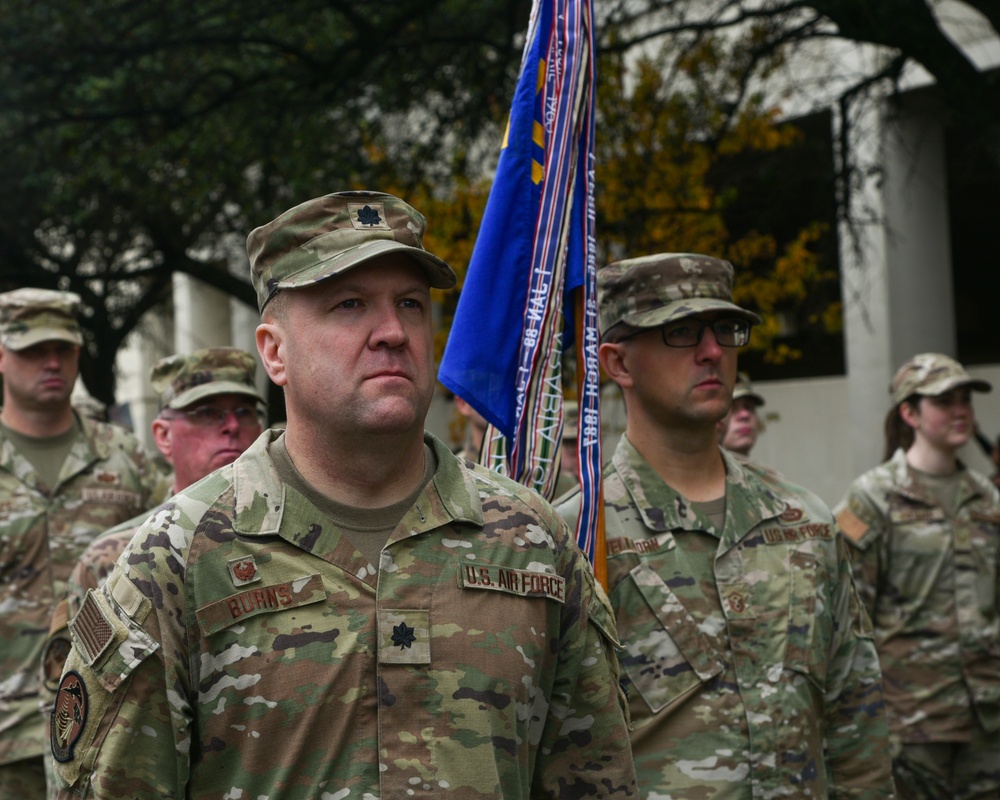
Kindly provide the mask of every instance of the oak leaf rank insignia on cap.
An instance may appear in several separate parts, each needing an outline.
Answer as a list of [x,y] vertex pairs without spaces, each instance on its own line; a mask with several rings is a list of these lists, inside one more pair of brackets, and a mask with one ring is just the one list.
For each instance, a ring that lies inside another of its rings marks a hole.
[[352,221],[356,229],[370,229],[377,228],[381,230],[391,230],[387,222],[385,221],[383,205],[379,203],[366,204],[348,204],[351,214]]
[[398,197],[381,192],[351,191],[330,194],[301,203],[250,233],[246,242],[252,281],[261,311],[279,291],[307,287],[371,262],[384,255],[398,254],[407,256],[422,270],[433,288],[449,289],[456,285],[457,277],[449,265],[425,249],[422,243],[427,221],[422,214]]

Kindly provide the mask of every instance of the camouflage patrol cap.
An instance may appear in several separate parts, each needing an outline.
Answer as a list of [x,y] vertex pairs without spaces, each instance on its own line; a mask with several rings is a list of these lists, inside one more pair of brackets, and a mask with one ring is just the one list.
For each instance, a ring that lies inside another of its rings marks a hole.
[[913,357],[900,367],[893,378],[890,389],[894,405],[898,405],[909,397],[915,394],[922,396],[938,396],[958,387],[967,386],[976,391],[990,392],[992,387],[989,382],[971,377],[960,363],[945,355],[937,353],[923,353]]
[[22,288],[0,294],[0,344],[12,350],[18,351],[46,341],[65,341],[80,346],[84,340],[77,320],[80,298],[76,293],[36,288]]
[[733,392],[733,401],[746,397],[752,401],[755,406],[763,406],[765,403],[764,399],[753,391],[753,387],[748,375],[743,372],[738,372],[737,379]]
[[251,354],[241,349],[229,347],[218,347],[197,350],[189,354],[177,354],[160,360],[151,368],[150,379],[153,388],[160,395],[161,407],[176,409],[183,408],[197,401],[220,394],[237,394],[249,396],[261,403],[265,402],[257,390],[255,382],[257,361]]
[[455,273],[446,263],[423,248],[422,240],[427,221],[418,211],[397,197],[379,192],[355,191],[334,193],[307,201],[287,211],[271,222],[252,231],[247,240],[252,279],[261,311],[277,291],[308,286],[345,272],[380,256],[392,253],[402,253],[413,259],[425,272],[432,287],[445,289],[453,287],[457,281]]
[[622,324],[637,328],[654,328],[671,321],[708,311],[727,311],[755,325],[761,321],[757,315],[732,303],[733,267],[728,261],[698,254],[657,254],[614,262],[598,271],[599,316],[603,340],[607,340],[612,329]]

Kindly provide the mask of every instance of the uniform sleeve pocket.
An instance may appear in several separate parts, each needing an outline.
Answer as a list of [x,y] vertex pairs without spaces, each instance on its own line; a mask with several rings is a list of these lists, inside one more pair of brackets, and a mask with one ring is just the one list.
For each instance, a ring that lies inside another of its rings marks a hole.
[[696,623],[679,599],[655,571],[643,563],[632,569],[627,580],[621,582],[614,590],[619,635],[624,644],[620,663],[630,682],[655,714],[699,684],[723,672],[723,664],[712,642],[699,631]]
[[105,719],[112,717],[121,699],[119,690],[135,669],[160,646],[133,620],[123,612],[119,613],[104,592],[91,590],[70,626],[73,645],[59,685],[50,719],[50,743],[59,778],[68,785],[73,785],[82,774],[91,770],[96,752],[109,727]]

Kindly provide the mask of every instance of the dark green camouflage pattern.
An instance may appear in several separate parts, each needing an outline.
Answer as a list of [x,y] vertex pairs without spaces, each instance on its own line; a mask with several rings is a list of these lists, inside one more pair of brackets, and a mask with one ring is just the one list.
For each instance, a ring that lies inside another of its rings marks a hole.
[[907,464],[904,451],[898,450],[891,460],[858,477],[837,509],[838,519],[854,548],[854,570],[859,589],[873,620],[877,646],[885,679],[885,694],[893,736],[910,743],[968,740],[977,721],[988,733],[1000,730],[1000,532],[1000,493],[986,477],[966,468],[960,472],[955,513],[948,513]]
[[961,364],[947,356],[937,353],[923,353],[913,357],[897,370],[890,387],[893,403],[897,405],[912,395],[936,396],[962,386],[968,386],[973,390],[985,392],[991,391],[991,384],[984,380],[972,378]]
[[[257,361],[249,352],[237,348],[220,347],[197,350],[189,354],[178,354],[160,360],[151,368],[150,377],[152,388],[159,394],[161,407],[182,408],[215,395],[224,394],[245,395],[261,403],[265,402],[257,390],[255,381]],[[102,586],[110,574],[115,562],[132,536],[152,511],[147,509],[137,516],[123,522],[95,538],[82,553],[68,581],[66,595],[56,606],[51,625],[47,651],[68,653],[69,636],[67,625],[79,610],[87,591]],[[45,660],[45,680],[52,688],[58,684],[64,664],[54,657]],[[165,474],[158,468],[155,496],[162,498],[173,494],[173,473]],[[66,643],[65,647],[59,645],[60,638]]]
[[376,568],[298,491],[279,482],[266,448],[279,433],[268,431],[238,460],[167,501],[135,535],[103,589],[90,594],[73,628],[74,644],[64,678],[75,691],[74,672],[83,678],[88,698],[85,724],[76,727],[70,714],[57,721],[57,745],[73,755],[58,765],[59,775],[75,789],[60,796],[206,798],[512,798],[637,798],[615,653],[615,627],[609,604],[564,524],[537,494],[479,467],[470,469],[430,436],[439,468],[391,537]]
[[65,341],[78,345],[83,343],[82,333],[76,318],[81,298],[74,293],[35,288],[22,288],[0,294],[0,345],[18,351],[45,341]]
[[161,407],[180,409],[211,396],[222,394],[234,394],[250,396],[261,403],[265,402],[256,386],[257,359],[243,349],[228,347],[217,347],[197,350],[187,354],[172,355],[157,362],[150,371],[150,380],[152,387],[160,397]]
[[[67,590],[65,600],[68,609],[63,617],[67,622],[73,618],[79,610],[89,590],[101,588],[110,576],[117,561],[131,539],[148,518],[159,511],[160,506],[140,514],[100,534],[84,550],[73,569],[67,582]],[[66,630],[65,625],[58,631],[53,631],[53,635]],[[55,681],[60,677],[56,674]]]
[[156,473],[135,437],[121,427],[80,419],[82,433],[69,452],[55,488],[41,485],[33,467],[0,431],[0,653],[0,764],[42,754],[47,746],[46,721],[40,710],[40,677],[43,650],[57,598],[64,596],[67,580],[82,551],[96,535],[156,504],[163,496],[156,496]]
[[[623,435],[604,477],[609,593],[625,652],[620,659],[629,695],[633,750],[643,798],[869,798],[893,796],[879,668],[868,623],[853,585],[844,542],[828,509],[811,493],[723,451],[727,475],[725,525],[720,531],[666,484]],[[557,508],[567,521],[574,521],[580,502],[577,494]]]
[[757,315],[732,303],[733,267],[728,261],[699,254],[657,254],[610,263],[598,271],[599,321],[603,340],[607,340],[615,327],[620,325],[632,328],[648,328],[657,327],[671,321],[708,311],[725,311],[755,324],[761,321]]
[[422,239],[427,224],[422,214],[399,198],[380,192],[358,191],[334,193],[307,201],[285,212],[271,222],[252,231],[246,241],[252,279],[261,311],[278,290],[308,286],[346,271],[384,254],[401,253],[413,259],[424,271],[432,287],[446,289],[454,287],[458,278],[446,263],[423,248]]

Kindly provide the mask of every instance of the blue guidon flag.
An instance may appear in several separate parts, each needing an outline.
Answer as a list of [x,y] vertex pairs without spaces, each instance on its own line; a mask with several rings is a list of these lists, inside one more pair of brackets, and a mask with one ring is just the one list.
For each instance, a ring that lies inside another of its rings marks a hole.
[[575,341],[578,361],[579,434],[578,441],[582,503],[576,536],[582,549],[590,556],[602,581],[603,541],[598,543],[601,503],[599,390],[594,187],[594,41],[592,0],[535,0],[513,102],[495,177],[461,294],[439,374],[442,383],[480,412],[490,424],[480,461],[551,498],[558,474],[563,418],[561,363],[563,346]]

